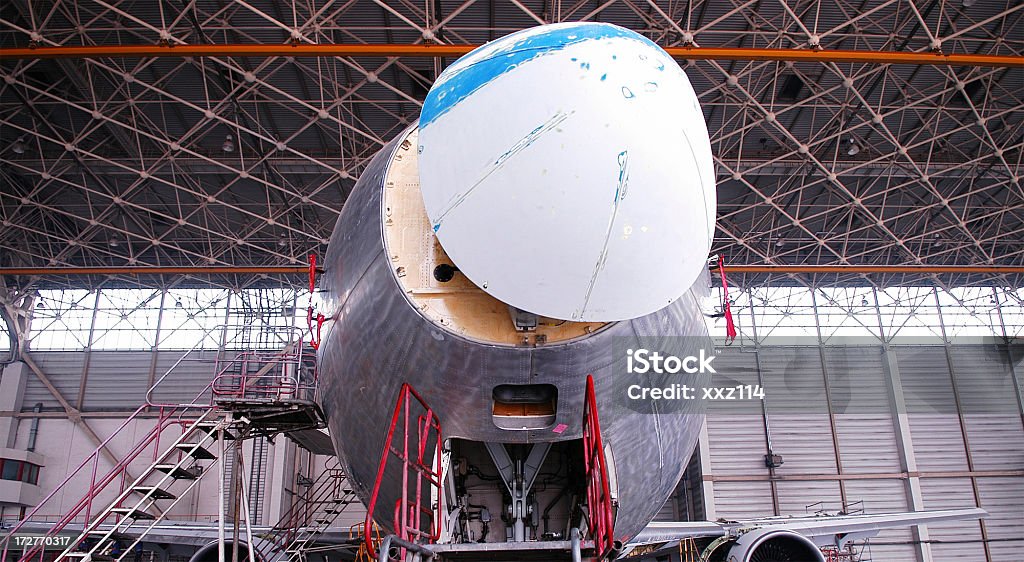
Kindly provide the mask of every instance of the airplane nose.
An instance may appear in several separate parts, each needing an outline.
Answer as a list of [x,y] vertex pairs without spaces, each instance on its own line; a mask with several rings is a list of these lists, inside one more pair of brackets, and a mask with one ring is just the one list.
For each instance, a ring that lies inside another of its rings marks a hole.
[[425,100],[419,124],[419,175],[425,208],[439,242],[460,271],[481,288],[504,303],[544,316],[575,321],[612,321],[639,317],[663,308],[686,292],[704,268],[714,230],[715,176],[707,128],[695,94],[684,72],[667,53],[639,34],[610,24],[574,23],[543,26],[519,32],[483,46],[458,60],[439,76]]

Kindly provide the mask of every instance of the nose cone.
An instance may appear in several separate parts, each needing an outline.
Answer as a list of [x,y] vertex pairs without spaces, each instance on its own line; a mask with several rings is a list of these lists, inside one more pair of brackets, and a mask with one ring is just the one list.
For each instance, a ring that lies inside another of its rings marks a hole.
[[571,24],[542,26],[516,33],[488,44],[463,57],[442,73],[427,96],[420,120],[419,173],[425,206],[438,240],[450,258],[470,280],[501,301],[539,315],[574,321],[614,321],[647,315],[678,299],[692,284],[704,266],[714,229],[715,179],[708,132],[694,92],[684,72],[666,52],[638,34],[610,24]]

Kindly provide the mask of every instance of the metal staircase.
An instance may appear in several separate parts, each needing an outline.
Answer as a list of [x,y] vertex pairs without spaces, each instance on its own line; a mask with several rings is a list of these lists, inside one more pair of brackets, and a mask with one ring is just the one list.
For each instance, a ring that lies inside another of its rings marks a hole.
[[[335,550],[340,546],[336,544],[319,545],[317,542],[351,504],[359,502],[353,491],[348,485],[347,477],[335,462],[334,466],[325,469],[309,488],[308,492],[297,500],[268,533],[260,537],[265,540],[257,551],[258,558],[268,561],[275,560],[305,561],[308,554],[325,550]],[[359,547],[358,541],[350,541],[352,550]]]
[[[212,435],[221,431],[225,421],[222,412],[208,401],[212,383],[201,390],[190,403],[159,404],[152,399],[153,388],[148,392],[146,402],[129,416],[53,490],[13,528],[1,543],[0,560],[6,562],[15,557],[10,538],[35,521],[36,516],[51,509],[63,513],[56,522],[48,526],[39,545],[25,549],[18,560],[47,560],[46,544],[62,544],[62,536],[74,535],[58,559],[102,560],[129,529],[135,531],[142,522],[142,537],[209,471],[201,463],[211,456],[208,449]],[[101,467],[102,456],[109,453],[108,445],[114,442],[135,443],[105,471]],[[84,486],[86,490],[79,500],[66,510],[59,509],[64,496],[70,492],[76,493]],[[146,423],[153,419],[153,427],[139,440],[131,436],[137,422]],[[194,347],[179,358],[159,380],[157,384],[198,350]],[[147,459],[151,462],[137,477],[132,475],[132,464]],[[171,486],[177,482],[186,482],[185,488]]]
[[[215,409],[209,409],[192,423],[186,423],[179,437],[160,453],[151,465],[134,481],[104,510],[91,519],[86,515],[87,524],[78,536],[61,554],[58,559],[108,560],[121,559],[112,555],[120,539],[128,536],[129,530],[134,539],[122,552],[131,552],[174,506],[178,504],[220,461],[220,456],[208,449],[216,445],[219,452],[224,446],[223,435],[232,422]],[[213,461],[204,466],[201,461]]]
[[[184,354],[157,381],[146,395],[146,403],[138,408],[0,541],[0,562],[11,560],[47,562],[54,559],[53,543],[64,547],[55,560],[123,560],[208,474],[218,474],[222,499],[225,495],[225,480],[236,476],[224,459],[240,457],[242,441],[259,436],[269,438],[284,432],[318,430],[326,425],[317,401],[316,368],[302,343],[301,330],[280,352],[246,351],[214,360],[211,381],[189,403],[163,404],[153,398],[155,390],[186,360],[195,360],[196,347]],[[314,543],[354,497],[339,469],[327,470],[301,509],[315,509],[301,526],[291,527],[287,540],[261,542],[270,550],[263,560],[293,559]],[[39,530],[45,528],[44,540],[20,553],[10,539],[18,533]],[[109,454],[109,444],[134,443],[106,469],[102,457]],[[251,532],[249,500],[244,478],[240,478],[247,536]],[[81,494],[83,486],[86,492],[70,508],[60,509],[68,493]],[[153,426],[140,440],[132,435],[140,423]],[[47,525],[41,513],[62,512],[57,521]],[[225,514],[223,505],[218,527],[222,536]],[[285,515],[294,524],[296,512]]]

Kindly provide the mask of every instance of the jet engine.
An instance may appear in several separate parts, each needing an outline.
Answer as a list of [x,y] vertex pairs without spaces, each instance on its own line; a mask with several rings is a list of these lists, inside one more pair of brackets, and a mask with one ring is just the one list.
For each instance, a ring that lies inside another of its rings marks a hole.
[[733,540],[723,540],[717,545],[711,544],[712,552],[708,558],[709,562],[826,562],[819,548],[807,537],[789,530],[772,528],[750,530]]

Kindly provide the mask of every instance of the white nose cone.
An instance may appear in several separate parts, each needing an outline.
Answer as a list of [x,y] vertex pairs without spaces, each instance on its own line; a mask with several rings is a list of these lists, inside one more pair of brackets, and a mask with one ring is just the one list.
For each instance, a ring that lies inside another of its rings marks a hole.
[[575,321],[610,321],[639,317],[660,309],[683,295],[704,268],[714,230],[715,178],[708,132],[694,92],[683,70],[661,48],[632,31],[608,24],[575,23],[544,26],[515,33],[471,52],[442,73],[427,96],[420,119],[419,173],[426,210],[440,243],[455,265],[473,282],[504,303],[544,316]]

